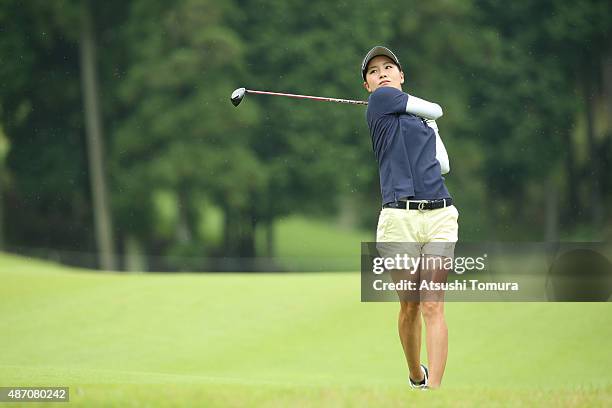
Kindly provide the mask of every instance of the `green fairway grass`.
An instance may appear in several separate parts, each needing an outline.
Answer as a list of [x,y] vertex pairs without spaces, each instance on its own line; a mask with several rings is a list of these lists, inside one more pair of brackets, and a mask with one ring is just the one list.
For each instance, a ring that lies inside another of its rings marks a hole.
[[361,242],[372,242],[375,238],[373,233],[363,230],[344,228],[330,221],[320,220],[295,215],[278,220],[276,224],[276,254],[281,257],[300,257],[317,255],[323,257],[352,257],[359,259]]
[[[449,359],[442,389],[433,392],[411,391],[407,384],[406,366],[396,332],[397,305],[392,303],[360,303],[359,273],[231,274],[137,274],[103,273],[75,269],[8,255],[0,255],[0,386],[70,386],[71,405],[132,407],[141,406],[413,406],[612,406],[612,354],[609,347],[612,336],[611,303],[574,304],[558,303],[447,303],[446,308],[450,334]],[[46,403],[41,406],[67,405]]]
[[343,228],[331,220],[324,220],[295,215],[278,220],[275,225],[275,247],[276,261],[285,269],[291,271],[319,271],[323,270],[340,271],[359,270],[361,260],[360,256],[361,242],[367,242],[375,239],[370,232],[353,228]]

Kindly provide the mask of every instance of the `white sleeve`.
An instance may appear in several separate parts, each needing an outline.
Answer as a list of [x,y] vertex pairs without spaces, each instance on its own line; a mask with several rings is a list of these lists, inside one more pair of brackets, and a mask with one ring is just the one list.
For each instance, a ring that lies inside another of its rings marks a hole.
[[406,106],[406,112],[428,119],[435,120],[441,117],[443,114],[442,108],[438,104],[434,103],[424,100],[412,95],[408,94],[408,98]]
[[438,128],[436,122],[433,120],[426,120],[427,125],[434,130],[436,137],[436,158],[440,164],[441,170],[441,174],[446,174],[450,171],[450,167],[449,158],[446,150],[442,140],[439,134]]

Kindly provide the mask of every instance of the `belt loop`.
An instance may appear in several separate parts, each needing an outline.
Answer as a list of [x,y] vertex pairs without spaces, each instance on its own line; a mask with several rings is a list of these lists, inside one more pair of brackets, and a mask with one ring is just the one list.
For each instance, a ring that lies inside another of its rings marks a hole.
[[446,199],[443,199],[444,207],[445,209],[447,207],[447,203]]

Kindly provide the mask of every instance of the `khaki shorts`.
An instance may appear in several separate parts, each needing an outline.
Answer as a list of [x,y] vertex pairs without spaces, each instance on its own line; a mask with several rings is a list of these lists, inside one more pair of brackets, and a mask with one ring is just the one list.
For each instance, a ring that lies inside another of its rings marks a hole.
[[458,211],[455,206],[451,206],[439,209],[422,211],[416,210],[385,208],[381,210],[378,223],[376,236],[377,248],[382,256],[391,257],[398,253],[407,253],[414,258],[422,255],[435,255],[453,258],[455,245],[458,239]]

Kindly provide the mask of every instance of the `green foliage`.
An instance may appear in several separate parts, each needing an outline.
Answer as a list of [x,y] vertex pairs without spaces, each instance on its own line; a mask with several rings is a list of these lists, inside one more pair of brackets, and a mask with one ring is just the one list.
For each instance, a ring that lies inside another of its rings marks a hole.
[[11,184],[4,194],[7,246],[53,247],[75,250],[88,250],[93,239],[91,232],[91,216],[84,142],[82,131],[83,124],[78,64],[78,48],[70,39],[69,27],[73,25],[73,17],[78,14],[75,2],[67,1],[50,2],[40,1],[24,2],[9,1],[0,3],[0,84],[0,120],[11,147],[5,162]]
[[[446,180],[461,212],[461,239],[540,239],[546,227],[546,203],[557,202],[564,236],[600,226],[588,217],[595,187],[599,188],[603,209],[610,207],[612,186],[605,176],[612,168],[611,134],[606,110],[612,97],[603,80],[612,30],[611,5],[604,0],[519,2],[441,0],[392,4],[373,0],[358,3],[312,0],[213,1],[113,0],[89,3],[95,19],[102,109],[106,134],[106,156],[118,247],[129,237],[137,237],[145,251],[159,255],[186,254],[197,256],[252,256],[260,253],[270,237],[260,232],[280,218],[300,213],[319,217],[353,210],[357,224],[373,231],[379,204],[378,175],[362,107],[248,95],[237,110],[228,101],[229,94],[238,87],[366,100],[359,69],[363,54],[375,44],[388,45],[398,53],[406,74],[405,91],[440,103],[446,112],[438,124],[451,158],[451,171]],[[92,216],[85,151],[78,48],[82,0],[2,2],[0,3],[0,122],[11,147],[6,159],[5,195],[8,244],[86,250],[93,249]],[[214,227],[208,227],[205,208],[215,207]]]
[[[154,193],[161,189],[173,191],[179,196],[178,204],[194,214],[201,203],[195,198],[207,196],[221,206],[244,207],[250,193],[259,189],[266,176],[257,159],[248,148],[248,141],[243,129],[256,119],[253,110],[246,107],[241,121],[227,120],[234,108],[227,102],[228,90],[232,84],[231,75],[241,63],[242,47],[237,37],[224,26],[225,17],[233,12],[230,3],[182,1],[170,7],[162,2],[151,11],[151,1],[132,2],[130,17],[132,24],[124,29],[131,60],[124,78],[118,86],[119,99],[125,107],[125,119],[117,126],[113,143],[112,164],[114,184],[121,197],[115,201],[118,216],[125,221],[133,217],[132,209],[134,201],[150,206]],[[144,240],[155,240],[155,231],[152,227],[158,215],[153,212],[141,216],[139,235]],[[155,22],[156,29],[143,31],[142,27],[152,26]],[[194,229],[191,235],[198,235],[198,230]]]

